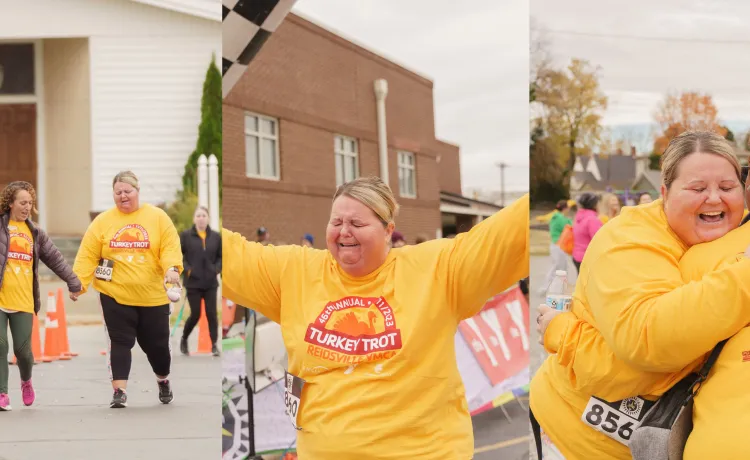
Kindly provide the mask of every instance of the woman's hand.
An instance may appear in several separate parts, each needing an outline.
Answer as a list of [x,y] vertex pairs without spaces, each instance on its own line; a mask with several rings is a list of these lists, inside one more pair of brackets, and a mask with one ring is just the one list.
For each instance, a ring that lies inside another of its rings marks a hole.
[[75,292],[70,292],[69,295],[70,299],[75,302],[76,301],[77,301],[79,296],[83,293],[82,289],[81,291]]
[[538,311],[537,322],[537,331],[539,335],[539,342],[543,347],[544,343],[544,336],[547,328],[550,323],[555,317],[564,312],[554,309],[553,309],[546,305],[543,304],[538,306],[537,311]]
[[168,284],[175,284],[179,285],[179,274],[176,270],[169,269],[165,275],[164,281],[165,285]]

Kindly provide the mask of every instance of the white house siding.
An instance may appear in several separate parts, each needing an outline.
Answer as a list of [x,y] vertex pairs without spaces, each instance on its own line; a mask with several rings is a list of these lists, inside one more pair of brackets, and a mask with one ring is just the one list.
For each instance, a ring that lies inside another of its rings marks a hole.
[[[0,38],[44,38],[89,37],[91,102],[92,210],[99,211],[112,207],[111,178],[121,169],[131,169],[140,176],[142,184],[142,201],[155,203],[172,200],[180,185],[185,161],[195,146],[200,118],[200,103],[205,73],[213,52],[219,65],[221,53],[221,17],[212,20],[127,0],[0,0]],[[184,5],[200,2],[200,0],[184,0]],[[47,201],[51,206],[55,197],[50,196]]]
[[132,169],[141,179],[141,199],[147,203],[171,202],[180,186],[186,160],[195,147],[200,119],[200,105],[205,74],[213,52],[220,59],[221,23],[150,7],[138,5],[144,16],[163,15],[161,23],[169,27],[169,33],[164,33],[159,29],[150,29],[147,34],[126,32],[120,35],[97,36],[90,38],[92,102],[93,189],[93,209],[98,212],[111,206],[111,179],[119,170]]
[[171,201],[180,185],[186,159],[195,147],[200,119],[200,103],[205,73],[213,51],[221,40],[215,33],[220,28],[208,28],[204,31],[193,29],[178,37],[93,37],[90,43],[92,70],[92,106],[94,211],[111,207],[111,179],[119,170],[132,169],[141,179],[141,200],[153,203]]

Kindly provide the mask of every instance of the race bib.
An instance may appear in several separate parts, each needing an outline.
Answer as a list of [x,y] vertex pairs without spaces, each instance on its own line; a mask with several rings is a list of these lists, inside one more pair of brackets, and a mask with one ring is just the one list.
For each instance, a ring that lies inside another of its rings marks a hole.
[[595,397],[591,397],[585,409],[581,419],[588,426],[627,446],[634,431],[641,423],[646,414],[654,405],[656,401],[649,401],[639,397],[633,397],[611,403]]
[[301,405],[301,396],[302,388],[305,382],[304,380],[285,371],[285,397],[284,397],[286,412],[296,430],[301,430],[297,422],[298,415]]
[[113,268],[114,262],[106,259],[102,259],[97,267],[95,271],[95,277],[100,280],[105,281],[111,281],[112,279]]

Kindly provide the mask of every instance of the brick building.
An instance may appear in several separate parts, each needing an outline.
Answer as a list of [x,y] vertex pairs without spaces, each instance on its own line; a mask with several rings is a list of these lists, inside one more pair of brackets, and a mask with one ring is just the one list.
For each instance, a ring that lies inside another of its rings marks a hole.
[[[326,247],[324,238],[332,197],[338,184],[359,176],[380,175],[383,152],[379,151],[379,113],[375,87],[386,82],[385,110],[389,183],[402,207],[395,224],[411,244],[420,232],[431,238],[442,235],[446,223],[465,229],[498,209],[460,201],[461,187],[458,146],[436,139],[434,125],[433,82],[291,13],[268,40],[223,102],[223,226],[252,238],[260,225],[269,229],[272,243],[298,243],[304,233],[312,233],[317,248]],[[441,191],[453,198],[449,212],[441,214]]]

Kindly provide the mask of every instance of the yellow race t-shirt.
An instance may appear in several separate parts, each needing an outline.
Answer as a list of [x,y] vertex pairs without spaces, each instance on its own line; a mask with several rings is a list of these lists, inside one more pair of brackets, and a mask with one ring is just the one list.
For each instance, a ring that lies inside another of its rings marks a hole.
[[[142,204],[138,210],[128,214],[120,212],[116,207],[99,214],[90,225],[85,234],[75,261],[73,269],[81,281],[85,292],[92,280],[96,290],[115,299],[120,304],[135,306],[157,306],[169,303],[163,284],[165,274],[169,268],[175,266],[182,272],[182,253],[178,234],[169,216],[161,209],[148,204]],[[95,270],[103,258],[113,262],[111,282],[95,278]]]
[[459,321],[477,313],[488,299],[528,275],[528,195],[454,239],[443,239],[391,250],[384,264],[366,277],[352,278],[341,269],[328,251],[296,246],[265,246],[245,240],[241,235],[223,229],[224,264],[223,295],[240,305],[251,307],[280,324],[289,359],[288,371],[304,380],[298,417],[298,453],[304,460],[469,459],[473,454],[472,426],[464,389],[455,359],[454,339]]
[[26,222],[9,220],[8,231],[10,236],[8,254],[0,292],[0,308],[8,310],[34,313],[33,281],[33,253],[34,247],[32,234]]
[[648,400],[655,400],[687,374],[701,365],[707,352],[719,341],[740,330],[750,317],[750,261],[744,260],[688,282],[684,280],[681,258],[689,251],[669,228],[660,199],[646,205],[625,208],[619,218],[602,227],[590,245],[580,272],[570,312],[562,314],[550,322],[544,337],[545,348],[552,353],[532,379],[530,397],[531,408],[540,424],[557,448],[568,458],[626,459],[631,457],[628,447],[585,424],[582,418],[592,395],[611,402],[638,395]]

